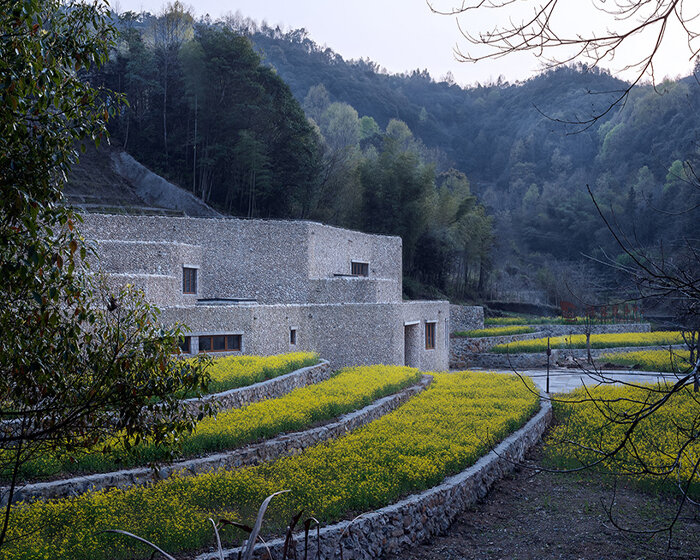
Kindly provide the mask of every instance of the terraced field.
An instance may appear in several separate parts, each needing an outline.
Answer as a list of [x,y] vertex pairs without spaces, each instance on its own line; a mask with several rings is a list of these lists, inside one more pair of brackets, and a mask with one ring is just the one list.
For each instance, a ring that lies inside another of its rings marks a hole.
[[[626,347],[664,346],[681,344],[685,343],[680,331],[658,331],[643,333],[634,332],[628,333],[592,334],[590,337],[591,349]],[[544,352],[547,348],[548,338],[543,338],[508,343],[492,347],[490,351],[494,353],[527,353]],[[586,349],[586,335],[574,335],[566,336],[550,337],[549,342],[552,349],[566,349],[570,348],[577,349]]]
[[[278,529],[284,526],[291,512],[302,508],[322,521],[327,522],[390,503],[405,494],[433,486],[445,477],[473,463],[488,450],[490,441],[502,438],[525,422],[538,407],[538,399],[516,377],[464,372],[456,374],[436,374],[431,387],[395,411],[344,437],[314,447],[301,454],[258,466],[186,477],[176,476],[149,486],[87,493],[70,499],[16,505],[12,511],[10,540],[4,558],[90,559],[147,557],[146,549],[117,535],[103,534],[103,529],[114,528],[129,530],[155,542],[170,552],[194,550],[212,544],[208,516],[250,521],[249,516],[267,495],[284,487],[292,491],[277,499],[269,511],[269,525]],[[239,537],[232,528],[222,533],[226,542]],[[378,366],[376,372],[389,373]]]

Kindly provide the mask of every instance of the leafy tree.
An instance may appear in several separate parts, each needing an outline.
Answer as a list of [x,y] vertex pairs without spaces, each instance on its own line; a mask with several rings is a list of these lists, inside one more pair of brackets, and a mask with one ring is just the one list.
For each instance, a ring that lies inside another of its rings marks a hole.
[[88,270],[90,252],[79,232],[80,218],[62,204],[62,186],[71,164],[76,160],[75,143],[84,140],[98,141],[105,133],[106,118],[115,111],[115,97],[90,86],[85,73],[106,60],[112,35],[105,4],[42,2],[19,0],[6,3],[0,15],[0,76],[2,83],[0,110],[0,181],[3,203],[0,207],[0,298],[0,418],[0,468],[10,481],[0,533],[0,547],[5,540],[19,468],[28,458],[41,453],[76,453],[99,446],[116,436],[125,446],[146,436],[157,442],[175,439],[178,433],[192,425],[192,419],[180,410],[176,396],[177,391],[200,388],[205,380],[201,365],[174,359],[181,328],[164,329],[158,325],[157,312],[129,288],[115,292],[99,286]]
[[194,18],[189,8],[177,0],[165,6],[156,19],[152,21],[146,36],[155,50],[158,62],[162,95],[162,110],[163,154],[166,172],[168,168],[168,126],[167,119],[168,109],[168,95],[170,83],[172,79],[172,67],[176,62],[181,45],[193,36],[193,26]]

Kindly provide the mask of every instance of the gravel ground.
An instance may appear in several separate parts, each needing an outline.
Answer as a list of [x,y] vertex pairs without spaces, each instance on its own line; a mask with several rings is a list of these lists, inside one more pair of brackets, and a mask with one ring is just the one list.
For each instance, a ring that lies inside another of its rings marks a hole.
[[686,508],[675,527],[669,544],[669,532],[664,532],[651,539],[622,532],[614,526],[605,510],[615,498],[614,519],[627,526],[638,528],[659,527],[675,514],[675,502],[652,492],[619,485],[615,494],[611,478],[595,474],[558,474],[541,470],[542,449],[540,444],[528,457],[525,465],[497,484],[484,499],[459,517],[446,533],[423,545],[390,557],[386,560],[426,560],[539,559],[700,559],[700,507]]

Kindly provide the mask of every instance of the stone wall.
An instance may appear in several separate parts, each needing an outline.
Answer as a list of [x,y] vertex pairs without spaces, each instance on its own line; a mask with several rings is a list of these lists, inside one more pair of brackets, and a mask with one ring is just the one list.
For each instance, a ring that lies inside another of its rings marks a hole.
[[[379,292],[386,301],[401,302],[401,238],[366,234],[311,222],[189,218],[154,216],[129,216],[85,214],[82,231],[86,238],[96,240],[103,248],[104,271],[111,272],[111,260],[123,258],[130,264],[129,272],[137,273],[160,266],[163,274],[181,277],[182,262],[173,264],[169,254],[154,252],[146,244],[138,245],[134,242],[147,242],[153,245],[181,244],[198,247],[198,261],[186,263],[199,268],[198,298],[222,298],[253,299],[260,303],[307,303],[315,301],[323,303],[353,302],[353,291],[325,289],[322,302],[311,280],[330,279],[351,274],[351,260],[369,262],[369,279],[393,283],[391,287],[383,286]],[[128,251],[123,251],[116,242],[132,242]],[[358,302],[367,302],[369,297],[360,289]]]
[[473,330],[484,329],[484,314],[483,307],[479,306],[464,306],[451,304],[450,307],[450,332]]
[[[534,369],[546,367],[547,361],[547,354],[543,351],[535,353],[502,354],[488,353],[463,354],[461,363],[453,367],[461,369],[472,367],[487,369],[509,369],[516,368],[520,370],[527,369]],[[550,365],[569,365],[573,362],[584,362],[587,358],[587,349],[552,349],[550,360]],[[665,349],[669,347],[648,346],[646,347],[626,347],[602,349],[591,349],[592,359],[597,360],[605,353],[618,353]],[[684,348],[681,344],[672,348]]]
[[[491,486],[514,468],[529,449],[537,443],[551,420],[551,405],[545,401],[538,413],[522,428],[501,442],[494,450],[460,473],[447,479],[440,485],[373,512],[366,513],[352,521],[345,521],[321,529],[319,557],[324,560],[339,558],[350,560],[366,560],[375,559],[425,541],[445,531],[459,514],[485,496]],[[284,545],[283,539],[277,539],[256,547],[257,558],[267,558],[268,546],[274,558],[278,557]],[[304,558],[304,534],[295,535],[297,557]],[[309,558],[317,558],[316,531],[312,531],[308,554]],[[218,553],[206,553],[196,556],[196,560],[218,560]],[[239,549],[224,550],[224,559],[237,559]]]
[[[591,334],[606,334],[608,333],[615,334],[630,332],[650,332],[650,323],[620,323],[618,324],[611,324],[591,325]],[[584,324],[561,324],[539,325],[530,325],[533,329],[544,332],[543,337],[564,336],[571,334],[585,334],[586,328]]]
[[329,362],[322,359],[319,364],[305,367],[283,375],[247,386],[205,396],[201,398],[184,399],[181,406],[195,412],[201,404],[209,404],[217,410],[240,408],[256,402],[274,398],[278,398],[298,388],[314,384],[330,378],[332,374]]
[[543,332],[535,332],[515,335],[511,335],[492,337],[472,338],[462,337],[451,337],[450,348],[450,369],[464,369],[475,365],[475,356],[481,353],[484,353],[494,346],[521,340],[527,340],[543,337]]
[[[446,371],[449,367],[449,344],[450,306],[448,301],[407,301],[397,308],[397,323],[404,326],[399,336],[400,340],[399,347],[404,364],[426,371]],[[435,322],[435,349],[426,349],[426,335],[425,331],[427,322]]]
[[365,262],[369,264],[369,278],[390,279],[398,284],[398,298],[391,301],[400,301],[401,295],[402,263],[402,241],[400,237],[368,234],[311,222],[307,222],[309,235],[309,277],[313,279],[330,278],[337,274],[351,274],[351,261]]
[[[514,368],[521,369],[533,369],[546,367],[547,359],[545,352],[539,353],[504,354],[488,353],[462,353],[459,359],[450,365],[455,369],[465,369],[474,368],[489,369],[510,370]],[[550,362],[553,366],[555,362],[553,358]]]
[[[419,383],[400,392],[380,399],[362,409],[343,415],[336,421],[301,432],[286,434],[245,447],[161,466],[157,471],[151,468],[136,468],[76,477],[43,483],[30,484],[15,491],[14,501],[55,499],[81,494],[90,490],[99,490],[111,488],[125,488],[136,485],[141,485],[166,478],[176,473],[191,475],[213,471],[220,468],[230,469],[273,461],[281,457],[301,453],[304,449],[330,439],[339,437],[387,414],[427,387],[433,379],[425,374]],[[1,492],[5,502],[0,502],[0,506],[5,505],[8,492]]]
[[[164,308],[161,317],[165,324],[179,322],[187,324],[191,331],[193,353],[198,352],[197,337],[201,334],[242,334],[242,354],[270,355],[293,351],[314,351],[329,359],[333,368],[357,365],[384,364],[405,364],[405,322],[417,322],[420,333],[415,342],[416,361],[406,364],[427,371],[441,371],[449,368],[449,347],[446,328],[449,322],[449,304],[445,301],[414,301],[399,303],[276,305],[201,305],[183,308]],[[425,349],[425,321],[436,321],[436,349]],[[295,345],[291,345],[289,333],[292,328],[297,331]]]
[[543,331],[509,335],[486,337],[479,337],[475,338],[451,336],[451,361],[453,356],[457,356],[461,353],[465,352],[470,353],[485,352],[494,346],[522,340],[527,340],[539,338],[546,336]]

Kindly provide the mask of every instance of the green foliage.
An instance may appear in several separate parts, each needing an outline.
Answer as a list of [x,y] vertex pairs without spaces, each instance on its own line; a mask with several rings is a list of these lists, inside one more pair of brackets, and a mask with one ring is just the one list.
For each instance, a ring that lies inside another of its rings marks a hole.
[[[269,67],[262,65],[248,38],[237,32],[229,19],[225,24],[192,23],[190,14],[174,4],[158,16],[126,14],[120,17],[120,44],[99,76],[107,86],[123,89],[131,104],[111,125],[113,132],[137,158],[226,212],[241,216],[309,218],[356,229],[403,236],[405,272],[418,282],[432,285],[432,289],[464,296],[481,288],[489,265],[487,257],[492,243],[491,221],[471,193],[465,176],[453,170],[437,177],[435,163],[441,156],[416,139],[409,125],[399,119],[388,120],[385,133],[372,116],[360,116],[353,105],[332,100],[328,86],[311,84],[300,98],[311,122],[307,120],[285,84]],[[421,109],[421,123],[431,120],[427,109]]]
[[[604,116],[587,129],[570,135],[567,127],[551,120],[582,120],[605,109],[627,85],[606,72],[579,65],[552,69],[521,83],[496,82],[463,88],[446,81],[436,81],[422,71],[391,76],[369,60],[347,61],[338,54],[314,42],[297,29],[284,34],[270,27],[253,25],[248,21],[233,21],[233,25],[247,35],[290,86],[296,97],[302,99],[312,87],[323,87],[330,101],[347,103],[385,128],[392,119],[401,119],[423,144],[442,150],[444,159],[468,176],[495,220],[500,247],[499,260],[526,267],[536,260],[530,275],[553,256],[569,260],[582,260],[582,254],[604,258],[601,248],[613,256],[616,251],[584,188],[590,184],[604,207],[612,206],[616,212],[615,220],[643,245],[665,240],[669,249],[677,239],[692,238],[698,217],[698,190],[685,183],[675,182],[682,189],[664,188],[662,183],[674,161],[688,162],[697,170],[696,131],[699,127],[700,89],[692,76],[658,86],[636,87],[623,107]],[[636,187],[642,167],[646,166],[655,183],[644,185],[650,199],[638,193],[636,203],[624,209],[630,187]],[[674,214],[674,220],[659,219],[654,210],[680,212],[681,200],[696,211]],[[430,247],[439,249],[444,234],[433,233]],[[537,185],[538,197],[531,185]]]
[[[93,4],[26,1],[6,2],[0,15],[0,181],[3,202],[0,209],[0,300],[0,421],[5,422],[0,438],[4,472],[10,472],[10,500],[19,467],[31,456],[56,448],[69,453],[102,444],[118,432],[125,447],[144,437],[166,442],[192,426],[193,419],[181,413],[175,393],[203,389],[206,379],[200,362],[185,363],[171,357],[183,330],[178,326],[164,330],[158,323],[158,310],[148,305],[142,294],[127,286],[115,294],[88,274],[88,248],[79,234],[79,218],[62,205],[62,186],[71,164],[76,160],[75,148],[84,140],[98,142],[105,132],[106,119],[118,106],[119,99],[91,86],[89,76],[106,59],[112,35],[103,2]],[[8,519],[3,516],[0,547],[5,539]]]
[[254,52],[248,39],[225,27],[193,22],[191,16],[176,2],[157,17],[143,14],[135,18],[129,13],[120,18],[120,44],[98,77],[109,87],[123,90],[131,104],[111,124],[112,134],[145,164],[188,189],[203,200],[232,214],[250,217],[304,217],[308,209],[307,196],[313,189],[318,173],[319,147],[313,130],[285,83],[268,67],[262,65],[259,55]]

